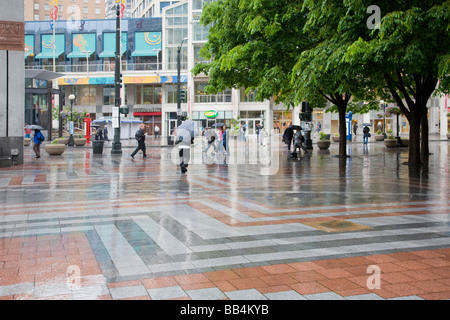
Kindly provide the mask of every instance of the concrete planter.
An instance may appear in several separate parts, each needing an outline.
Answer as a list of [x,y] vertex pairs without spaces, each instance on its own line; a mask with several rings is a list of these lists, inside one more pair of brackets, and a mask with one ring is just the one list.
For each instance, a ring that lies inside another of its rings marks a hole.
[[46,152],[50,155],[61,155],[65,152],[65,148],[66,148],[65,144],[46,144],[45,147]]
[[333,142],[339,142],[340,141],[340,137],[338,136],[333,136],[332,138]]
[[316,142],[318,143],[317,144],[319,148],[319,149],[324,150],[325,150],[329,148],[331,143],[330,140],[320,140]]
[[30,146],[31,142],[31,139],[29,138],[24,138],[24,146]]
[[74,138],[74,142],[75,146],[84,146],[86,144],[87,140],[86,138]]
[[447,133],[447,139],[450,139],[450,133]]
[[375,137],[375,141],[383,141],[385,140],[385,136],[381,134],[382,135],[377,135],[373,136]]
[[69,141],[69,137],[60,137],[62,138],[58,138],[58,142],[61,144],[68,145]]
[[384,139],[384,141],[385,147],[390,148],[398,147],[397,146],[397,140],[395,139]]

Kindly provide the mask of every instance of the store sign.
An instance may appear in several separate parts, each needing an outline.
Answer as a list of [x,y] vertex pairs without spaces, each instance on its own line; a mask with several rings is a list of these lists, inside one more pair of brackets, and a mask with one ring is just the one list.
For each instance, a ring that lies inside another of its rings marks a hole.
[[218,112],[216,111],[211,110],[206,112],[205,111],[204,116],[209,119],[214,119],[218,116]]
[[135,112],[146,113],[150,113],[161,112],[161,108],[142,107],[136,107],[132,110]]

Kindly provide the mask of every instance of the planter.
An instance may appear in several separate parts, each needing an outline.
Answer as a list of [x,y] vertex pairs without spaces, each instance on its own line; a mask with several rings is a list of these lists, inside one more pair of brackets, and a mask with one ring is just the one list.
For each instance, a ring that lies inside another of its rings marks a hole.
[[46,144],[45,147],[46,152],[50,155],[62,155],[65,151],[65,144]]
[[447,133],[447,139],[450,139],[450,133]]
[[381,134],[382,135],[377,135],[373,136],[375,137],[375,141],[383,141],[385,140],[385,136]]
[[67,145],[69,142],[69,137],[60,137],[62,138],[58,138],[58,142],[61,144]]
[[29,138],[24,138],[24,146],[29,146],[31,143],[31,139]]
[[385,147],[390,148],[398,147],[397,146],[397,140],[395,139],[384,139],[384,141]]
[[339,142],[340,141],[340,137],[338,136],[333,136],[332,138],[333,142]]
[[324,150],[325,150],[329,148],[331,143],[330,140],[320,140],[316,142],[318,143],[317,144],[319,148],[319,149]]
[[86,138],[74,138],[74,142],[75,146],[84,146],[86,144],[87,140]]

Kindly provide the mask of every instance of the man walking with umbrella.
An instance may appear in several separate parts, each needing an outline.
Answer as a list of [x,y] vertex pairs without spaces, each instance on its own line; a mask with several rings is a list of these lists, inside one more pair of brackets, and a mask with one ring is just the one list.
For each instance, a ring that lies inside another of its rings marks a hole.
[[178,141],[178,153],[180,164],[181,173],[186,173],[190,159],[190,148],[192,143],[193,145],[196,132],[196,127],[194,122],[190,120],[185,120],[179,127],[178,125],[177,132],[176,141]]
[[40,158],[40,146],[45,139],[44,135],[40,132],[40,129],[35,129],[35,133],[33,139],[33,144],[34,142],[33,148],[34,153],[35,151],[35,158]]
[[367,145],[368,143],[368,139],[371,135],[370,134],[370,127],[369,129],[370,124],[366,123],[361,124],[364,126],[363,131],[363,145]]
[[134,157],[140,149],[141,150],[142,150],[144,159],[149,157],[146,154],[146,150],[145,141],[146,135],[144,132],[145,125],[142,123],[137,131],[135,135],[135,137],[138,143],[138,146],[135,150],[131,155],[131,156],[134,160]]

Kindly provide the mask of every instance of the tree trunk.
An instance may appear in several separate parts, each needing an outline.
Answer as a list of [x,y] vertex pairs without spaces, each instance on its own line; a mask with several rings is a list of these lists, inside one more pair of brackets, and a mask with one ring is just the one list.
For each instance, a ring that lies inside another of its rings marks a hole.
[[346,141],[346,113],[347,105],[345,104],[343,105],[338,105],[339,125],[339,135],[340,139],[339,146],[339,157],[345,157],[347,156]]
[[421,165],[421,151],[420,153],[421,142],[420,135],[421,137],[420,131],[422,114],[421,110],[414,110],[411,114],[409,121],[410,128],[409,133],[409,153],[408,164],[413,165]]
[[430,154],[429,151],[429,136],[428,115],[428,110],[425,106],[421,121],[421,154],[424,155],[428,156]]

